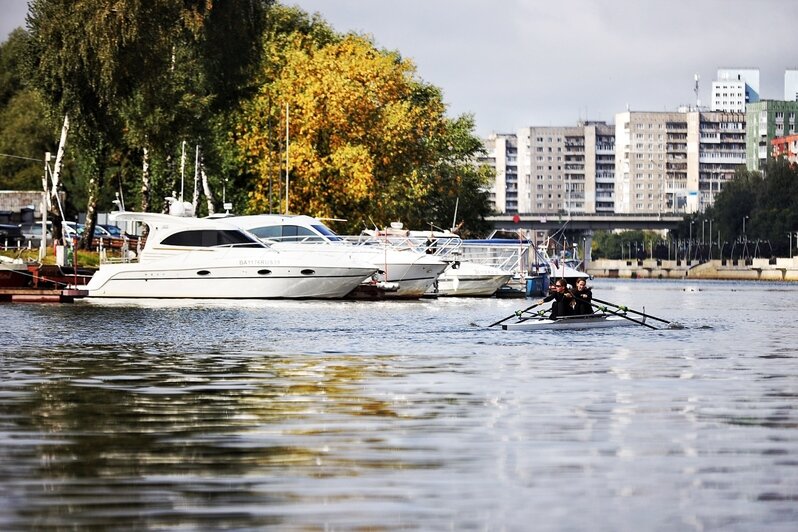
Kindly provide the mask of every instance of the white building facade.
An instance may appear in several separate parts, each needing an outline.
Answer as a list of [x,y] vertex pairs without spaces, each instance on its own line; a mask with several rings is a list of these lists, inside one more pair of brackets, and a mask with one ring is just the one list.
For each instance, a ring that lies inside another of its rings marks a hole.
[[786,70],[784,78],[784,101],[798,101],[798,70]]
[[759,101],[759,69],[744,68],[742,69],[718,69],[717,74],[717,80],[712,83],[711,111],[745,112],[747,103]]

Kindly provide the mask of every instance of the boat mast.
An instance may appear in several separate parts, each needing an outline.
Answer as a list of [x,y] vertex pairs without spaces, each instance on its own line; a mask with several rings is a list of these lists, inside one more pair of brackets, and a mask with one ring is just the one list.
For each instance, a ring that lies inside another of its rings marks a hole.
[[285,129],[286,137],[286,165],[285,188],[285,210],[284,214],[288,215],[289,209],[289,104],[286,104],[286,131]]
[[180,202],[183,202],[184,194],[184,175],[185,163],[186,159],[185,148],[186,143],[185,140],[182,142],[181,161],[181,189],[179,199]]
[[455,206],[453,220],[452,225],[450,230],[451,232],[455,232],[457,223],[456,220],[457,216],[457,212],[459,204],[459,195],[456,199],[456,204]]

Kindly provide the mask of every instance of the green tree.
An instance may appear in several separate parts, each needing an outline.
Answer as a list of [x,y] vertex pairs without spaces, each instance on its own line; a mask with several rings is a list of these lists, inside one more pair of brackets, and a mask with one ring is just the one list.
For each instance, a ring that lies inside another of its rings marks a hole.
[[[743,237],[743,218],[750,219],[752,214],[756,207],[757,190],[763,183],[761,175],[756,172],[748,172],[745,168],[741,168],[736,171],[733,179],[725,184],[723,190],[719,193],[709,214],[714,220],[717,228],[729,243]],[[748,224],[747,229],[751,226]]]
[[94,214],[109,171],[109,163],[120,151],[129,155],[154,145],[159,151],[169,137],[171,141],[164,150],[162,189],[173,190],[177,178],[174,161],[175,149],[185,139],[198,143],[208,129],[207,123],[213,113],[231,108],[231,103],[244,89],[258,48],[263,9],[271,3],[267,0],[241,0],[237,2],[187,2],[176,0],[118,2],[114,0],[33,0],[29,6],[28,24],[31,31],[30,71],[36,86],[59,114],[69,114],[83,167],[88,172],[87,221],[89,228],[81,245],[87,247],[95,220]]
[[765,169],[765,176],[757,190],[756,199],[756,208],[752,211],[750,224],[746,226],[746,230],[752,238],[763,241],[764,253],[770,252],[774,255],[785,256],[789,253],[788,233],[798,230],[798,167],[791,165],[784,157],[776,160],[768,160]]
[[0,108],[0,153],[5,155],[0,156],[0,188],[15,190],[42,190],[43,162],[45,152],[55,153],[55,127],[49,119],[38,95],[31,91],[23,89],[14,94],[4,108]]
[[8,39],[0,45],[0,109],[6,107],[13,96],[22,90],[24,82],[22,75],[22,69],[25,59],[25,52],[28,40],[28,35],[25,30],[18,28],[10,33]]
[[662,245],[662,236],[653,231],[628,230],[619,232],[605,231],[598,231],[593,235],[591,253],[594,259],[625,259],[629,260],[643,258],[667,258],[667,248],[663,251],[659,249]]
[[492,214],[490,199],[489,188],[495,177],[495,171],[486,165],[479,165],[475,163],[478,157],[486,154],[481,140],[475,136],[473,131],[475,126],[473,116],[465,115],[446,121],[444,134],[433,140],[436,152],[435,159],[428,172],[433,182],[431,189],[417,217],[437,226],[448,229],[450,224],[465,237],[483,236],[492,227],[485,219]]

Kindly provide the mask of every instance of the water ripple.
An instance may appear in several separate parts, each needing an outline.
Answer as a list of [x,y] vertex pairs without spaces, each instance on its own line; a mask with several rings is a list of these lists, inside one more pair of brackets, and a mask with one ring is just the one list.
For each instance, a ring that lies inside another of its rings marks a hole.
[[679,321],[686,328],[651,331],[643,327],[573,332],[511,333],[486,326],[526,304],[512,300],[452,300],[405,302],[172,302],[0,306],[0,455],[0,529],[50,528],[329,529],[528,529],[532,522],[538,530],[793,530],[798,522],[798,387],[798,366],[793,348],[798,338],[792,326],[798,288],[747,283],[708,283],[702,290],[685,292],[679,282],[596,281],[596,293],[616,301]]

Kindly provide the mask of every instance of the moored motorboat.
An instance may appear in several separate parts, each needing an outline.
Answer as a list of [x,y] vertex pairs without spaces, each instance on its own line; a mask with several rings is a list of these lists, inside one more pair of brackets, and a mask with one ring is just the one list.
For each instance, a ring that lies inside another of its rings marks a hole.
[[0,255],[0,288],[17,288],[30,286],[32,277],[30,270],[29,265],[20,259],[11,259]]
[[645,323],[645,317],[641,322],[616,314],[597,313],[584,315],[568,316],[552,319],[543,316],[528,318],[523,318],[513,323],[506,323],[501,325],[503,330],[526,331],[560,329],[582,329],[605,328],[627,326]]
[[454,261],[439,277],[435,284],[435,295],[449,297],[457,296],[462,297],[489,297],[493,295],[512,278],[512,273],[500,269],[489,265],[476,263],[468,261]]
[[136,261],[101,264],[87,286],[89,298],[221,298],[244,299],[298,298],[342,298],[376,271],[376,267],[365,261],[339,255],[276,249],[265,244],[252,234],[222,220],[202,219],[154,213],[121,212],[115,215],[116,220],[145,223],[150,228],[145,245]]
[[391,290],[380,290],[380,298],[393,299],[418,299],[431,288],[438,277],[446,268],[448,263],[433,255],[408,249],[397,249],[387,243],[377,239],[355,243],[344,240],[318,219],[303,215],[275,215],[263,214],[259,215],[229,217],[224,220],[250,232],[275,249],[299,251],[306,253],[326,253],[370,263],[378,270],[359,287],[367,294],[380,285],[391,286]]

